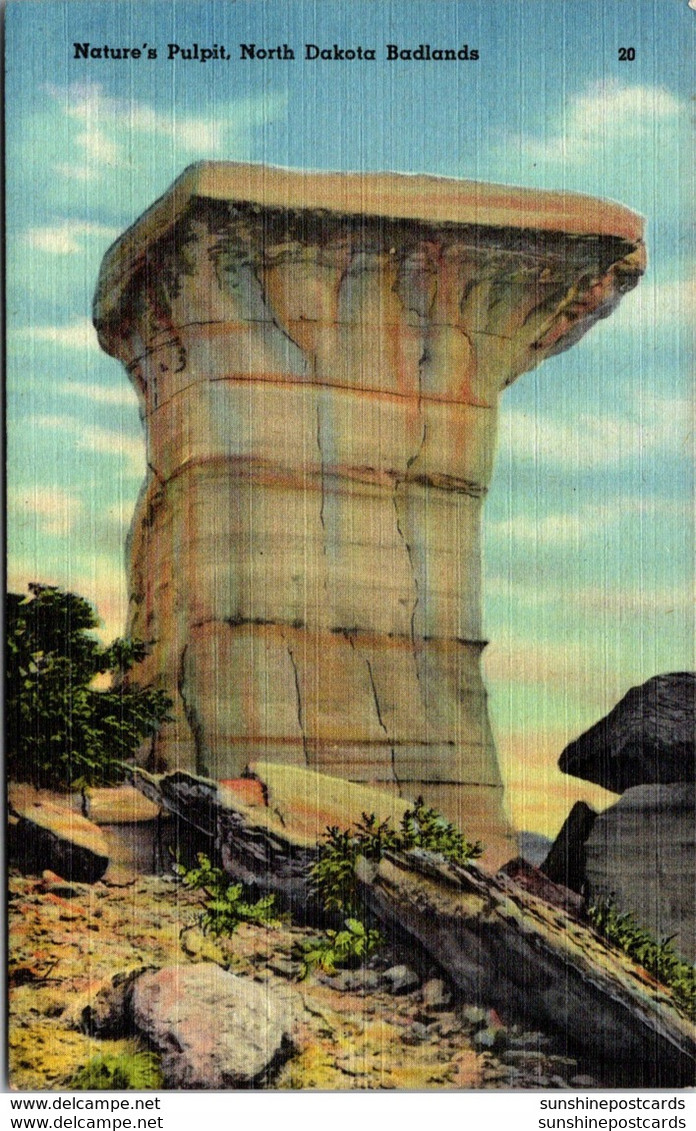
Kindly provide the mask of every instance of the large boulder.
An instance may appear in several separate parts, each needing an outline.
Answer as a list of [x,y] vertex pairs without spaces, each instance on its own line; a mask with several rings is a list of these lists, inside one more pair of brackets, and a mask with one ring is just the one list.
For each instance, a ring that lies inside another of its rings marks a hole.
[[690,961],[696,961],[696,799],[692,783],[645,785],[627,790],[616,804],[598,816],[585,844],[585,870],[588,899],[611,899],[622,912],[630,911],[639,923],[658,938],[673,936],[675,949]]
[[187,966],[172,966],[143,974],[132,986],[130,1004],[135,1028],[161,1056],[165,1086],[172,1089],[215,1089],[248,1088],[262,1085],[291,1053],[292,1016],[287,1005],[253,980],[236,976],[211,963],[200,963]]
[[96,825],[71,809],[67,800],[65,806],[42,798],[38,795],[33,800],[22,801],[20,793],[10,793],[10,815],[9,856],[25,873],[41,875],[47,869],[66,880],[93,883],[102,878],[109,864],[109,850],[106,839]]
[[559,761],[560,769],[564,772],[597,784],[617,793],[638,785],[678,782],[694,782],[696,778],[696,673],[679,672],[658,675],[631,689],[606,716],[566,747]]

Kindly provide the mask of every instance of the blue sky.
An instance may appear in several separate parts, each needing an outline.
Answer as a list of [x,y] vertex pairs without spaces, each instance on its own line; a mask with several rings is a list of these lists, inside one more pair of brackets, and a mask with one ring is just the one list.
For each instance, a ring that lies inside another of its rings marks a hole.
[[[496,471],[485,513],[485,667],[493,722],[516,823],[553,832],[574,797],[602,798],[559,775],[554,766],[564,744],[600,716],[634,683],[660,671],[693,668],[693,201],[693,67],[696,14],[684,0],[425,0],[320,0],[216,0],[206,3],[11,0],[7,7],[8,582],[15,589],[34,579],[72,587],[97,603],[107,638],[124,630],[123,542],[145,467],[136,398],[119,364],[99,352],[89,318],[100,260],[110,243],[194,160],[258,160],[293,167],[421,172],[588,193],[620,201],[647,216],[648,275],[615,314],[569,351],[521,378],[504,396]],[[478,48],[477,62],[385,62],[384,44]],[[157,47],[157,60],[75,60],[73,43]],[[303,44],[376,47],[378,60],[349,63],[303,60]],[[166,45],[226,44],[231,61],[169,62]],[[296,61],[241,62],[238,44],[293,45]],[[618,62],[618,47],[634,47],[634,62]]]

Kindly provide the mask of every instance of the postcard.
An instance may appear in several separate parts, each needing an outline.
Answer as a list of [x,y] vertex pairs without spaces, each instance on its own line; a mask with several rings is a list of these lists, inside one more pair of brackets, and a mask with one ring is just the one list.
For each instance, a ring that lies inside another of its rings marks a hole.
[[19,1093],[141,1092],[145,1127],[149,1092],[539,1092],[565,1098],[617,1089],[687,1089],[696,1083],[693,527],[693,69],[696,4],[653,0],[369,0],[10,0],[6,8],[7,514],[8,1088]]

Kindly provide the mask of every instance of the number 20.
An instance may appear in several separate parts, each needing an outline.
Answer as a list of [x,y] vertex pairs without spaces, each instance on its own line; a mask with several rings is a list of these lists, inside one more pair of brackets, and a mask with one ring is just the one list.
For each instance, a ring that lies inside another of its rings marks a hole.
[[618,50],[618,57],[619,61],[634,61],[636,56],[635,48],[631,47],[620,47]]

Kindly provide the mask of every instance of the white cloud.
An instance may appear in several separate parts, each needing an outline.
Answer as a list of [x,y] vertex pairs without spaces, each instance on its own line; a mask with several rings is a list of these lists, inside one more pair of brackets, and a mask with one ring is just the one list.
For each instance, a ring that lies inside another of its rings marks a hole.
[[64,381],[54,386],[54,392],[93,402],[112,405],[133,407],[137,405],[137,395],[134,389],[124,381],[123,385],[117,388],[113,388],[73,381]]
[[64,255],[81,254],[85,248],[85,239],[93,236],[112,243],[119,235],[119,230],[98,223],[66,220],[60,224],[52,226],[30,228],[25,234],[25,241],[34,249],[55,255]]
[[653,141],[655,129],[664,130],[689,112],[689,108],[663,87],[644,85],[624,86],[613,80],[597,83],[584,92],[571,97],[565,107],[562,119],[553,125],[545,137],[535,137],[531,135],[514,135],[507,140],[537,162],[582,163],[603,152],[607,143],[615,145],[618,138],[624,148],[635,148],[644,139]]
[[55,169],[64,176],[85,181],[97,178],[104,167],[131,166],[131,157],[120,139],[126,136],[135,146],[139,134],[146,138],[168,141],[184,155],[211,157],[222,155],[230,140],[262,122],[266,122],[277,116],[286,105],[286,97],[270,94],[239,100],[231,104],[221,106],[218,113],[212,116],[188,116],[171,113],[162,113],[147,103],[111,97],[105,93],[99,84],[76,83],[66,87],[47,86],[48,92],[61,106],[65,115],[84,126],[73,138],[79,153],[75,161],[60,162]]
[[29,424],[33,427],[50,430],[58,434],[73,438],[77,448],[95,453],[118,457],[124,462],[126,474],[133,476],[142,477],[145,471],[145,453],[143,439],[119,431],[88,424],[69,416],[41,415],[30,419]]
[[75,319],[70,323],[62,325],[49,325],[27,326],[19,328],[15,331],[13,336],[26,340],[38,342],[47,342],[66,349],[85,349],[91,351],[99,351],[99,346],[97,336],[91,321],[87,317]]
[[618,497],[609,502],[601,504],[585,504],[572,511],[553,512],[538,518],[529,513],[520,513],[509,519],[484,524],[484,536],[487,542],[515,542],[551,545],[583,544],[595,534],[605,535],[608,530],[625,521],[633,524],[637,521],[683,522],[686,515],[686,508],[683,502],[669,502],[659,498]]
[[637,328],[644,329],[654,327],[682,328],[687,327],[693,331],[696,306],[696,278],[658,280],[648,277],[643,279],[635,290],[621,302],[607,325],[614,331],[628,330],[634,335]]
[[43,534],[65,536],[69,534],[83,511],[83,505],[80,499],[72,493],[58,487],[43,487],[34,484],[31,488],[14,487],[8,488],[7,501],[10,522],[16,525],[35,525]]

